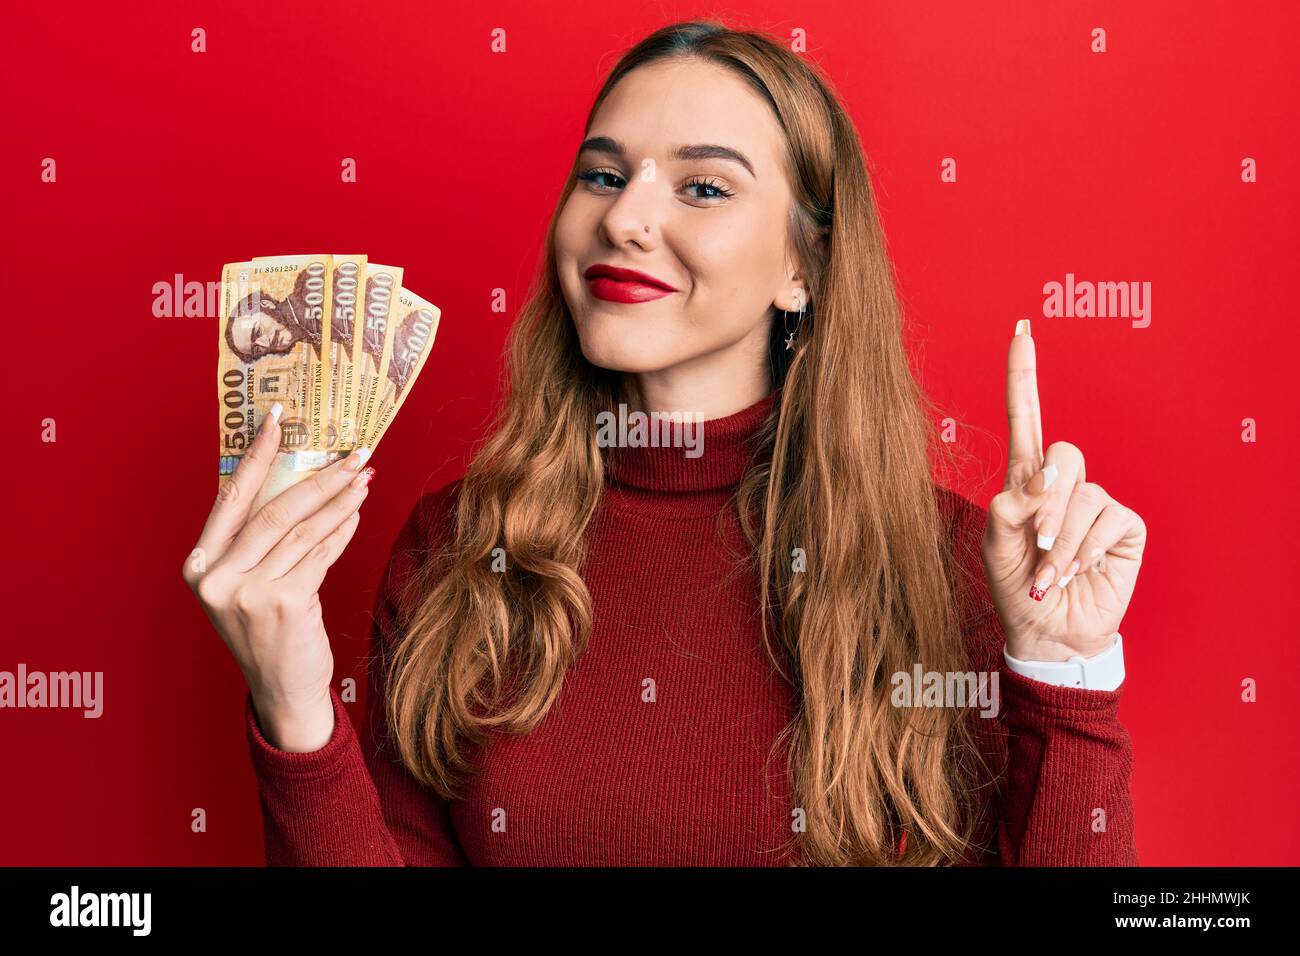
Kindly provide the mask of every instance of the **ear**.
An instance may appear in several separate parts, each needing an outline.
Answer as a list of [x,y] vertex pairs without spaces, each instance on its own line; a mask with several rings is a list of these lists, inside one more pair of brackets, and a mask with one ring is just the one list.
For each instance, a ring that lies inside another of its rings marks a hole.
[[783,287],[774,299],[774,306],[782,311],[797,313],[802,308],[807,309],[810,303],[810,294],[802,276],[796,273],[788,283],[783,284]]
[[784,264],[785,270],[782,279],[778,282],[777,290],[773,298],[773,305],[777,310],[798,312],[797,296],[801,294],[806,295],[806,291],[800,293],[804,286],[800,262],[796,252],[791,248],[787,247]]
[[[802,262],[796,250],[791,247],[787,247],[786,259],[787,277],[773,303],[776,308],[789,312],[799,312],[801,302],[805,309],[810,306],[811,296]],[[831,231],[829,225],[816,228],[816,240],[819,246],[825,247],[829,244]]]

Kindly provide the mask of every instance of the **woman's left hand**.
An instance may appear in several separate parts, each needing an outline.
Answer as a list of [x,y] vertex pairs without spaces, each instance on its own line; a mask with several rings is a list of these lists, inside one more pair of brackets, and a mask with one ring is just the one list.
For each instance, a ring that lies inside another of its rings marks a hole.
[[989,502],[989,519],[982,545],[984,569],[993,601],[1002,624],[1009,654],[1021,660],[1062,661],[1076,655],[1091,657],[1110,647],[1133,593],[1146,541],[1146,525],[1137,513],[1113,499],[1100,485],[1086,480],[1084,456],[1076,445],[1056,441],[1044,451],[1037,389],[1035,349],[1027,321],[1019,322],[1009,350],[1006,393],[1009,422],[1009,458],[1004,489]]

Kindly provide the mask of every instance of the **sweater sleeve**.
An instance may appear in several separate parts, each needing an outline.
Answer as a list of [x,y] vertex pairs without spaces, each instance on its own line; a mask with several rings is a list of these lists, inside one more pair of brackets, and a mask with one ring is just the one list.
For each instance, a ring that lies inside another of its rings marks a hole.
[[1128,734],[1117,717],[1123,688],[1112,691],[1053,686],[1010,671],[1002,657],[1005,637],[984,577],[981,544],[988,517],[988,511],[956,495],[955,555],[963,576],[963,627],[975,668],[998,677],[1000,704],[995,718],[973,717],[983,758],[998,777],[989,790],[989,839],[982,862],[1006,866],[1137,866],[1131,798],[1132,747]]
[[364,731],[358,736],[338,691],[330,685],[336,723],[332,737],[319,751],[293,754],[274,747],[263,737],[250,694],[245,697],[245,724],[263,812],[267,864],[273,866],[309,865],[336,866],[466,865],[467,861],[456,839],[447,802],[414,778],[399,761],[389,740],[384,703],[383,653],[398,634],[401,591],[447,516],[454,485],[421,497],[400,531],[386,565],[375,604],[368,669],[370,679]]

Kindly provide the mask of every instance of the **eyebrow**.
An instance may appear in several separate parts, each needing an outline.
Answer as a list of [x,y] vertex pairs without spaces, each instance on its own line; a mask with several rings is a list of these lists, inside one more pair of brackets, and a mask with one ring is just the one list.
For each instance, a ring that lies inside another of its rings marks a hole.
[[[757,178],[752,164],[744,153],[726,146],[711,144],[679,145],[670,152],[670,158],[681,160],[699,160],[717,158],[731,161],[743,166],[752,178]],[[607,136],[597,136],[586,139],[581,145],[578,152],[592,151],[608,154],[622,159],[626,159],[626,150],[619,141]]]

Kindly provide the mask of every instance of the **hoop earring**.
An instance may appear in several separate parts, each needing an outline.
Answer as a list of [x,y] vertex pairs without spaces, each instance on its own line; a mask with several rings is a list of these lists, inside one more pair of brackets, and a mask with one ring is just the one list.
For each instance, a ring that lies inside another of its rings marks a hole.
[[801,299],[797,320],[793,332],[788,326],[788,317],[789,313],[783,310],[783,328],[787,334],[785,341],[785,346],[788,351],[795,347],[797,333],[802,324],[804,315],[805,307]]

